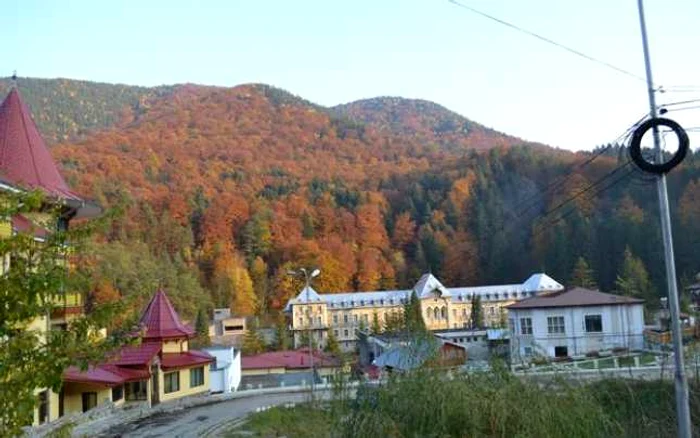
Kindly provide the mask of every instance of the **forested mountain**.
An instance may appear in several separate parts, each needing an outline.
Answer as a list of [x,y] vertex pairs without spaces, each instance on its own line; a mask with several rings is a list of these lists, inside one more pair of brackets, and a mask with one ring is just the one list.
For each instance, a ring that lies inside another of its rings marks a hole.
[[[169,93],[173,87],[159,87],[151,88],[62,79],[20,78],[17,83],[25,101],[33,111],[35,119],[46,141],[52,143],[82,136],[93,130],[106,128],[124,120],[131,120],[147,108],[150,100]],[[0,96],[6,95],[12,82],[9,78],[0,78]]]
[[[199,307],[231,305],[238,314],[276,313],[301,285],[287,271],[297,266],[319,265],[323,273],[313,285],[322,292],[410,287],[420,274],[431,269],[449,286],[520,282],[534,271],[545,271],[564,284],[573,279],[596,283],[604,290],[641,295],[656,304],[664,282],[655,189],[627,167],[586,195],[578,194],[620,165],[619,153],[605,154],[584,167],[574,165],[588,160],[589,154],[574,154],[529,144],[490,130],[430,102],[389,98],[371,99],[328,109],[273,87],[258,84],[226,88],[178,86],[149,94],[145,101],[108,128],[77,140],[56,145],[52,150],[73,187],[107,206],[124,205],[127,213],[94,245],[94,300],[107,300],[121,295],[144,297],[163,282],[183,314],[191,317]],[[700,233],[700,168],[695,155],[669,176],[679,275],[687,282],[700,268],[700,258],[696,250]],[[32,109],[38,119],[55,120],[55,105]]]

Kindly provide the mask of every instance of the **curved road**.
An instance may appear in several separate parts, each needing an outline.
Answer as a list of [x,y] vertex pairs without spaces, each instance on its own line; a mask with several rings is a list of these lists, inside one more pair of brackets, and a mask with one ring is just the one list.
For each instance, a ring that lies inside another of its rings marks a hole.
[[234,399],[174,412],[154,415],[132,423],[122,424],[111,428],[98,436],[103,437],[133,437],[137,438],[217,436],[239,420],[259,408],[291,403],[297,403],[309,400],[309,393],[292,393],[270,394]]

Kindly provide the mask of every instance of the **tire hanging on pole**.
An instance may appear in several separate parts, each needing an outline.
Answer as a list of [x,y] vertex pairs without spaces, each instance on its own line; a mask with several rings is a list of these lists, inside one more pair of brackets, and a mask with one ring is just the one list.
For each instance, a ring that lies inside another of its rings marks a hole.
[[[633,162],[642,170],[651,173],[659,175],[667,173],[683,161],[689,149],[689,139],[687,134],[683,128],[676,122],[670,119],[656,117],[648,120],[639,125],[633,133],[630,144],[630,156]],[[641,140],[648,130],[659,127],[664,126],[671,129],[678,138],[678,149],[671,159],[662,163],[655,163],[646,161],[642,155],[641,144]]]

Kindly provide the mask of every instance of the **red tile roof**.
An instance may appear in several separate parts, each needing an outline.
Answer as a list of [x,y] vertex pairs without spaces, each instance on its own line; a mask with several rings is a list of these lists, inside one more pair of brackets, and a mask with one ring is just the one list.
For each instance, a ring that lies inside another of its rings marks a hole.
[[[283,368],[288,369],[306,369],[310,367],[308,348],[295,351],[288,351],[270,352],[252,356],[243,356],[241,360],[241,369],[247,369]],[[315,351],[314,358],[314,367],[336,367],[341,364],[336,358],[324,355]]]
[[117,386],[130,381],[135,381],[148,379],[150,375],[148,370],[127,369],[108,364],[106,365],[89,366],[87,370],[83,371],[76,367],[70,367],[63,372],[63,381],[67,382],[86,383],[109,386]]
[[174,369],[198,365],[202,365],[210,363],[214,361],[214,357],[204,352],[193,350],[181,353],[162,353],[161,368],[164,370]]
[[192,328],[182,323],[177,313],[174,309],[167,296],[163,290],[158,290],[148,305],[141,318],[140,324],[145,327],[146,332],[142,339],[149,340],[156,340],[188,337],[189,338],[193,337],[195,333]]
[[20,215],[15,215],[17,216],[12,217],[12,227],[14,232],[19,233],[30,233],[34,235],[34,237],[43,238],[48,235],[48,231],[44,227],[37,226],[24,216]]
[[610,305],[642,304],[645,300],[626,296],[604,293],[599,291],[576,287],[562,292],[557,292],[525,299],[506,307],[509,309],[522,309],[541,308],[564,307],[599,306]]
[[0,178],[11,185],[28,189],[40,189],[49,194],[64,199],[80,200],[79,196],[70,190],[57,168],[31,116],[28,108],[21,98],[17,89],[12,89],[0,106]]
[[121,349],[109,363],[116,365],[148,365],[154,357],[160,353],[162,347],[160,342],[146,342],[135,346],[126,346]]

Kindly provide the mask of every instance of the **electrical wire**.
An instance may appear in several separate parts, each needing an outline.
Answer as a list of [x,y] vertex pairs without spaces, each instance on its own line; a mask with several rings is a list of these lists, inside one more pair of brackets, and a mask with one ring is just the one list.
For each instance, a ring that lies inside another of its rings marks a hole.
[[[535,238],[563,220],[578,210],[575,208],[573,208],[568,211],[554,220],[547,223],[543,225],[537,225],[541,228],[532,234],[531,238]],[[618,184],[627,177],[634,173],[634,169],[628,172],[623,174],[618,178],[614,180],[609,184],[591,194],[591,196],[595,196],[613,187]],[[628,161],[628,162],[615,169],[619,170],[627,166],[632,161]],[[601,182],[600,180],[597,182]]]
[[529,204],[526,208],[516,213],[512,213],[516,218],[520,218],[535,206],[531,201],[540,196],[543,196],[553,189],[560,187],[569,179],[576,175],[575,171],[579,171],[590,164],[596,159],[604,154],[614,146],[620,142],[624,144],[626,140],[637,126],[647,118],[647,115],[645,114],[628,128],[614,140],[600,150],[595,153],[582,163],[575,163],[568,168],[562,176],[549,183],[545,188],[543,192],[538,192],[519,202],[512,210],[516,210],[525,204]]
[[673,102],[665,104],[660,105],[660,108],[666,108],[664,107],[683,105],[687,104],[700,102],[700,98],[696,99],[694,99],[681,101]]
[[593,62],[611,69],[640,81],[646,82],[645,78],[639,75],[587,54],[534,32],[507,21],[501,19],[455,0],[447,0],[452,4],[472,12],[483,17],[540,40],[554,46],[564,50],[589,61]]
[[585,188],[554,207],[545,212],[543,217],[549,216],[551,214],[567,205],[597,186],[602,183],[606,180],[632,163],[632,161],[630,160],[622,165],[617,167],[611,171],[595,182],[589,185]]

